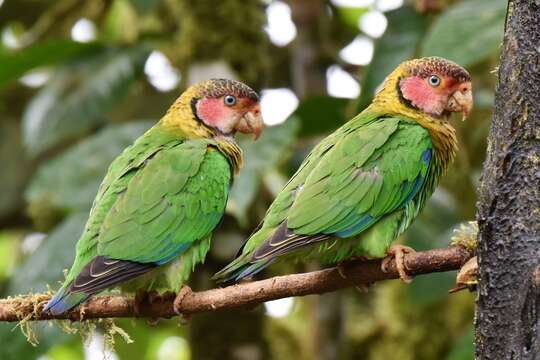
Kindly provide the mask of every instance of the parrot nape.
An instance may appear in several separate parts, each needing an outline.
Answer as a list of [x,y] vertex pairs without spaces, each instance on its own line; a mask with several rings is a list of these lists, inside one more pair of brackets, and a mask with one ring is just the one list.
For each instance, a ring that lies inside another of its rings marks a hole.
[[215,275],[214,279],[222,282],[237,281],[255,274],[279,259],[302,261],[317,260],[324,264],[338,264],[351,258],[384,258],[383,270],[387,269],[390,259],[395,258],[401,279],[410,282],[403,263],[403,254],[415,250],[399,245],[391,245],[413,222],[432,194],[441,176],[455,157],[457,142],[455,131],[449,122],[450,113],[461,111],[466,119],[473,106],[471,77],[468,72],[457,64],[442,58],[430,57],[407,61],[399,65],[386,79],[370,105],[362,112],[319,143],[310,153],[270,206],[262,223],[241,248],[235,260]]
[[238,173],[243,161],[242,151],[232,136],[237,132],[253,133],[256,140],[263,127],[258,94],[241,82],[223,79],[212,79],[189,87],[174,103],[160,121],[139,138],[112,162],[96,196],[85,227],[76,247],[76,258],[61,288],[43,309],[53,314],[60,314],[83,302],[94,294],[118,285],[130,291],[157,292],[179,291],[196,264],[203,261],[210,245],[212,233],[223,216],[233,175]]

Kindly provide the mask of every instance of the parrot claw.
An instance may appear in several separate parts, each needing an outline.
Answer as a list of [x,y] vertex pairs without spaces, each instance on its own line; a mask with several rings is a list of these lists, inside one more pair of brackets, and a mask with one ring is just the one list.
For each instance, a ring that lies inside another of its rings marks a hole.
[[148,303],[153,304],[166,301],[175,298],[175,294],[172,292],[168,291],[161,294],[156,291],[151,291],[153,292],[148,293]]
[[[152,291],[147,293],[146,294],[145,302],[146,300],[150,305],[155,304],[160,302],[164,302],[168,300],[173,299],[175,298],[175,294],[172,292],[167,292],[160,294],[160,293],[156,291]],[[151,326],[156,326],[159,322],[160,318],[157,318],[154,317],[147,319],[147,324]]]
[[185,317],[187,316],[180,311],[182,303],[186,296],[192,293],[192,289],[188,286],[184,285],[177,294],[173,304],[173,306],[175,313],[189,320],[189,317]]
[[381,270],[386,273],[390,271],[390,265],[391,261],[395,259],[396,267],[400,277],[403,282],[407,284],[411,283],[413,279],[406,271],[406,266],[404,260],[404,255],[406,254],[415,253],[415,250],[410,247],[401,245],[392,245],[387,252],[387,256],[382,261],[381,266]]
[[[142,308],[146,306],[165,301],[169,299],[174,298],[174,293],[170,292],[166,292],[162,294],[156,291],[137,290],[134,301],[134,314],[138,317],[143,317]],[[158,318],[150,318],[148,321],[149,325],[156,325],[159,320]]]

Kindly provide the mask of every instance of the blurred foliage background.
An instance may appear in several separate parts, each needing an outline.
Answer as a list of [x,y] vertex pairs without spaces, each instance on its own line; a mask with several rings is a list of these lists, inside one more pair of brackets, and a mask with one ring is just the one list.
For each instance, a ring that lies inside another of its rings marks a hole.
[[[213,247],[205,265],[198,268],[192,280],[194,289],[213,288],[209,276],[227,262],[263,216],[268,204],[314,144],[369,104],[375,89],[398,63],[414,56],[439,55],[456,61],[472,71],[476,107],[468,122],[455,121],[460,141],[459,156],[418,221],[407,233],[405,242],[419,250],[447,245],[455,224],[474,217],[475,191],[484,157],[500,47],[506,7],[504,0],[292,0],[288,1],[228,0],[0,0],[0,296],[55,289],[74,256],[74,248],[99,184],[113,158],[155,122],[188,84],[211,77],[239,78],[262,92],[263,115],[269,126],[257,144],[240,138],[248,162],[235,183],[224,223],[214,237]],[[171,319],[150,327],[145,321],[118,321],[135,342],[128,345],[119,339],[113,352],[103,352],[103,337],[98,333],[86,342],[46,324],[38,324],[40,345],[32,347],[13,324],[0,324],[0,359],[100,359],[104,354],[113,359],[333,359],[468,360],[473,358],[473,295],[465,293],[450,296],[446,293],[453,281],[453,273],[419,277],[409,287],[397,281],[375,284],[367,294],[351,289],[321,296],[279,300],[254,309],[197,315],[186,327]],[[316,269],[316,265],[271,268],[264,276]]]

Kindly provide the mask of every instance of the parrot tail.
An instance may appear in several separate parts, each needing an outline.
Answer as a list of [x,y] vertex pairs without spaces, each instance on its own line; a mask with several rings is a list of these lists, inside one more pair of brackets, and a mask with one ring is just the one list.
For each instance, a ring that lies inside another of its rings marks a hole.
[[266,260],[254,262],[243,263],[239,257],[236,261],[234,261],[218,272],[211,278],[219,283],[237,282],[243,279],[254,275],[258,273],[264,269],[272,263],[275,259]]
[[62,287],[49,301],[44,308],[42,312],[48,312],[53,315],[59,315],[73,308],[86,300],[90,295],[82,292],[75,293],[71,292],[64,287]]
[[129,280],[145,273],[155,268],[158,265],[154,263],[143,263],[126,260],[111,259],[104,256],[97,256],[86,265],[82,269],[75,279],[61,288],[46,305],[43,311],[47,311],[54,315],[59,315],[78,305],[93,295],[118,284]]

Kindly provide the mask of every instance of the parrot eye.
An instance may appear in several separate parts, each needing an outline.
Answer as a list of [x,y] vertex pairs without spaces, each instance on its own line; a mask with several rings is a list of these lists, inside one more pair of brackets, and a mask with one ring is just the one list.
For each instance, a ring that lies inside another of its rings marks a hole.
[[436,87],[440,85],[441,81],[439,77],[435,75],[431,75],[433,76],[430,76],[428,81],[431,86]]
[[232,106],[236,104],[236,97],[231,95],[226,95],[224,98],[224,104],[228,106]]

